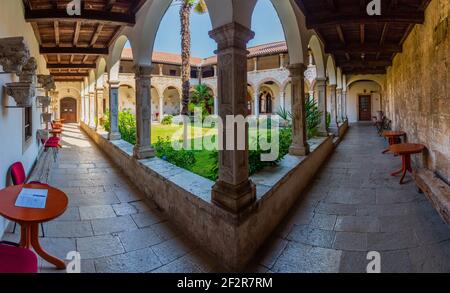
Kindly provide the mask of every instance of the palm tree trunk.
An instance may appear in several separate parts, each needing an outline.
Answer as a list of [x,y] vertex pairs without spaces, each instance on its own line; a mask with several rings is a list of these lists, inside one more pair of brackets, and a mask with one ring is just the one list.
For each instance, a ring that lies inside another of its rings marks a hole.
[[190,2],[185,0],[182,4],[180,9],[181,31],[181,45],[182,53],[181,51],[182,63],[182,114],[187,116],[188,112],[190,83],[191,68],[190,64],[191,52],[191,46],[190,23],[190,16],[191,10],[193,6]]

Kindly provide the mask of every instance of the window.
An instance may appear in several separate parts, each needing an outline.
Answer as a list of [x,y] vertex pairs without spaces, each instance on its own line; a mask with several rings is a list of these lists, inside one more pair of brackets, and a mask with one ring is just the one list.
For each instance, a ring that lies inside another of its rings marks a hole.
[[26,107],[24,110],[24,138],[25,142],[29,140],[32,136],[32,107]]
[[175,70],[170,70],[169,73],[170,76],[177,76],[177,71]]

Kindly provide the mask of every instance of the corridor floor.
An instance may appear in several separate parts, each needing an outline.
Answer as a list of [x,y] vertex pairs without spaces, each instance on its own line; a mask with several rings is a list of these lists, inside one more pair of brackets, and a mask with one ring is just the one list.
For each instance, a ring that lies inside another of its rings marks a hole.
[[[423,195],[418,193],[412,180],[400,187],[397,178],[393,178],[388,174],[399,167],[401,158],[380,154],[386,142],[377,135],[372,125],[352,125],[348,134],[319,174],[311,188],[303,194],[289,215],[258,254],[253,264],[248,267],[248,272],[365,272],[368,264],[367,255],[370,250],[381,253],[381,272],[450,272],[450,231]],[[142,195],[111,161],[74,125],[66,125],[63,140],[64,147],[51,173],[49,183],[67,192],[70,202],[68,210],[59,220],[44,224],[46,237],[41,239],[42,246],[50,252],[65,259],[69,251],[80,251],[83,272],[223,272],[222,266],[199,249],[168,221],[162,212]],[[58,272],[44,261],[40,261],[40,272]],[[18,232],[5,234],[4,239],[18,241]]]

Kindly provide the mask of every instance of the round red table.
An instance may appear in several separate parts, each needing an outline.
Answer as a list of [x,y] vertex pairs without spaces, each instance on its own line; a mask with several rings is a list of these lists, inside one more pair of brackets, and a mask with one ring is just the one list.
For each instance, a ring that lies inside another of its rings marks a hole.
[[[406,132],[402,131],[384,131],[383,134],[384,137],[388,138],[389,143],[389,147],[390,146],[401,143],[401,137],[406,137]],[[387,149],[383,151],[383,154],[389,152],[389,148],[387,148]]]
[[57,137],[62,134],[62,129],[54,129],[49,132],[54,136],[52,137]]
[[[37,184],[27,184],[9,187],[0,191],[0,215],[11,221],[18,223],[21,227],[21,235],[20,246],[26,248],[32,247],[38,255],[48,262],[54,265],[59,269],[65,269],[66,266],[64,261],[47,253],[40,245],[38,236],[40,223],[47,222],[59,217],[64,213],[68,205],[68,199],[65,193],[55,188]],[[17,207],[15,204],[18,196],[22,189],[22,188],[37,189],[48,189],[48,195],[45,209],[37,209]]]
[[407,171],[412,172],[411,161],[411,155],[416,154],[422,153],[424,151],[425,147],[424,145],[420,144],[406,143],[402,143],[404,144],[396,144],[389,146],[389,150],[395,154],[401,155],[402,157],[402,169],[398,171],[391,174],[391,176],[396,176],[400,174],[402,174],[401,181],[400,179],[400,184],[403,184],[403,181],[407,172]]

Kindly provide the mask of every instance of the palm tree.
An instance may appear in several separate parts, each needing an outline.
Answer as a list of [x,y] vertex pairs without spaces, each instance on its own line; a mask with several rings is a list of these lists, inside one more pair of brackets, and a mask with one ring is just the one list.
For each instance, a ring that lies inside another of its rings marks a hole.
[[203,14],[207,12],[207,8],[205,0],[180,0],[182,1],[180,9],[181,31],[181,46],[182,68],[182,115],[187,115],[190,96],[190,86],[191,68],[190,64],[191,54],[191,40],[190,21],[190,17],[192,9],[199,14]]
[[[182,68],[182,104],[181,115],[188,115],[189,110],[190,92],[190,86],[191,68],[190,64],[191,54],[191,42],[190,19],[191,11],[194,7],[194,11],[200,14],[207,13],[207,8],[205,0],[178,0],[182,2],[181,3],[180,11],[181,29],[181,46]],[[185,149],[187,149],[188,139],[188,127],[187,123],[184,123],[183,144]]]

